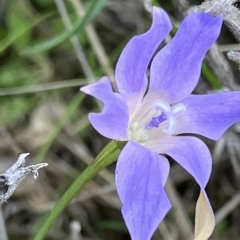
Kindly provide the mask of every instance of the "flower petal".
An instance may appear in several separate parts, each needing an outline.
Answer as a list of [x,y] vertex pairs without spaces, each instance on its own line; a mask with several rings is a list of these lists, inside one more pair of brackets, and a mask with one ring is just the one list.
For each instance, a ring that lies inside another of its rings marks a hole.
[[116,66],[116,80],[119,91],[127,101],[129,104],[130,114],[136,105],[142,98],[145,92],[147,85],[146,71],[152,56],[154,52],[170,31],[172,27],[171,23],[168,16],[166,12],[160,8],[154,7],[153,10],[153,22],[150,30],[143,34],[138,36],[133,37],[126,46],[121,54]]
[[110,82],[108,78],[104,77],[96,83],[82,87],[80,90],[84,92],[101,100],[105,104],[103,109],[101,113],[89,113],[89,121],[98,132],[104,136],[111,139],[127,139],[128,119],[128,108],[125,102],[119,93],[114,93],[111,86]]
[[169,171],[169,164],[166,158],[150,151],[137,143],[129,141],[119,156],[116,171],[116,185],[118,193],[123,205],[122,209],[122,213],[127,226],[131,235],[132,240],[149,240],[159,224],[169,210],[171,206],[166,194],[164,188]]
[[197,14],[192,14],[186,17],[172,41],[157,54],[152,63],[150,74],[150,88],[149,93],[157,96],[157,97],[170,103],[174,103],[180,101],[191,93],[196,85],[200,75],[201,66],[204,55],[217,38],[219,35],[222,23],[222,17],[215,17],[205,13],[195,13]]
[[194,240],[206,240],[211,236],[215,226],[215,217],[210,203],[206,193],[204,189],[201,189],[201,191],[199,197],[197,201],[195,219],[195,227]]
[[225,92],[213,94],[205,95],[191,95],[181,102],[187,107],[185,113],[177,119],[177,128],[174,134],[188,133],[192,133],[199,134],[214,140],[218,140],[227,129],[233,124],[240,121],[240,109],[239,105],[240,99],[240,91],[232,91],[230,92]]
[[195,178],[196,182],[200,185],[201,188],[205,188],[206,185],[209,179],[212,167],[212,161],[210,153],[206,145],[200,140],[198,138],[185,136],[160,136],[155,139],[148,142],[147,147],[151,150],[158,153],[167,155],[171,157],[176,161]]

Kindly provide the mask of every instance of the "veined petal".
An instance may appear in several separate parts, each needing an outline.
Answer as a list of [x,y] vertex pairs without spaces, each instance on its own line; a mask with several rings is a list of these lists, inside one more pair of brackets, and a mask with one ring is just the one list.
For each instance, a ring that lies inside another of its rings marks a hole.
[[239,105],[240,101],[240,91],[233,91],[229,92],[225,92],[213,94],[205,95],[191,95],[181,102],[186,106],[186,110],[183,114],[177,121],[177,128],[174,134],[188,133],[192,133],[199,134],[214,140],[218,140],[227,129],[233,124],[240,121],[240,109]]
[[130,113],[132,112],[136,105],[142,98],[146,90],[147,83],[146,72],[148,66],[151,58],[154,52],[170,31],[172,27],[171,23],[168,16],[166,12],[160,8],[154,7],[153,10],[153,22],[150,30],[143,34],[138,36],[133,37],[126,46],[121,54],[116,66],[116,80],[119,91],[123,97],[127,100],[130,109]]
[[157,54],[152,63],[150,74],[150,84],[149,93],[150,95],[154,94],[160,99],[164,100],[170,103],[174,103],[183,99],[191,93],[196,85],[200,75],[201,66],[204,55],[217,38],[219,35],[222,24],[222,18],[213,16],[205,13],[197,13],[195,14],[191,14],[186,17],[172,41]]
[[108,138],[113,139],[127,139],[128,119],[129,121],[128,114],[128,108],[125,101],[119,93],[114,93],[110,82],[108,78],[104,77],[96,83],[82,87],[80,90],[90,95],[99,99],[104,103],[104,107],[101,113],[89,113],[89,121],[98,132],[102,135]]
[[210,153],[206,145],[199,139],[194,137],[182,136],[158,136],[160,137],[150,140],[146,146],[151,150],[158,153],[167,155],[173,158],[177,162],[186,170],[192,175],[201,188],[205,188],[206,185],[209,179],[212,167],[212,161]]
[[169,210],[171,206],[164,189],[164,185],[166,182],[167,177],[169,173],[169,164],[166,158],[150,151],[137,143],[129,141],[121,153],[118,160],[116,170],[116,185],[119,196],[123,205],[122,210],[123,217],[131,235],[132,240],[149,240],[159,224]]

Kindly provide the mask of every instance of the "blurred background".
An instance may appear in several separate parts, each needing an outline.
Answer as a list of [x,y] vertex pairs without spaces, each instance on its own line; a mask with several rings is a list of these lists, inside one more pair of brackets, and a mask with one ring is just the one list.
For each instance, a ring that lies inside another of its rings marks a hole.
[[[18,1],[0,0],[0,172],[2,173],[16,161],[18,152],[29,152],[28,165],[40,162],[49,162],[49,167],[40,170],[40,174],[36,182],[30,175],[25,179],[14,194],[2,208],[8,235],[10,240],[31,239],[39,229],[46,216],[68,187],[109,141],[95,131],[88,122],[87,114],[91,111],[98,111],[101,106],[94,99],[79,92],[80,86],[96,81],[102,76],[107,75],[114,81],[114,68],[119,55],[130,38],[147,30],[151,23],[151,15],[148,8],[150,1],[134,0],[85,1],[81,0],[32,0]],[[86,185],[83,190],[69,205],[53,226],[46,239],[93,240],[126,240],[130,239],[120,212],[121,205],[115,190],[114,163]],[[207,190],[216,215],[216,228],[211,240],[240,239],[240,150],[240,125],[236,124],[217,143],[204,139],[212,152],[213,160],[213,171]],[[199,189],[193,178],[178,165],[171,161],[171,173],[166,188],[173,207],[155,233],[153,239],[174,240],[187,240],[193,231],[196,200],[199,194]],[[202,75],[194,93],[208,93],[225,90],[239,90],[239,76],[238,66],[226,58],[226,51],[239,49],[236,40],[224,25],[218,42],[207,55],[202,70]],[[202,1],[172,0],[155,0],[154,4],[162,7],[169,13],[174,26],[178,27],[190,6],[199,5]],[[169,42],[175,31],[165,41]],[[85,28],[84,22],[90,23]],[[240,7],[236,2],[235,7]]]

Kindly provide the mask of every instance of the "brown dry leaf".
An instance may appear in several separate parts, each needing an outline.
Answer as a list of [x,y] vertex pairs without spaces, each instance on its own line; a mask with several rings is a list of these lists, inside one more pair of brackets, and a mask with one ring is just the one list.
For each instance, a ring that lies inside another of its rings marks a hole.
[[195,232],[194,236],[195,236],[194,240],[207,240],[211,235],[214,229],[215,225],[215,219],[213,211],[205,191],[203,190],[201,190],[196,206],[195,226]]

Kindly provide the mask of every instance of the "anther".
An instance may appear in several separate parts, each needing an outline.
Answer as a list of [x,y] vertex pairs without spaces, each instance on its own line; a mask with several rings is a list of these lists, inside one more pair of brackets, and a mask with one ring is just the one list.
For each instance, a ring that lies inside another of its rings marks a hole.
[[137,122],[135,122],[131,124],[130,127],[131,131],[135,131],[139,125],[139,123]]

